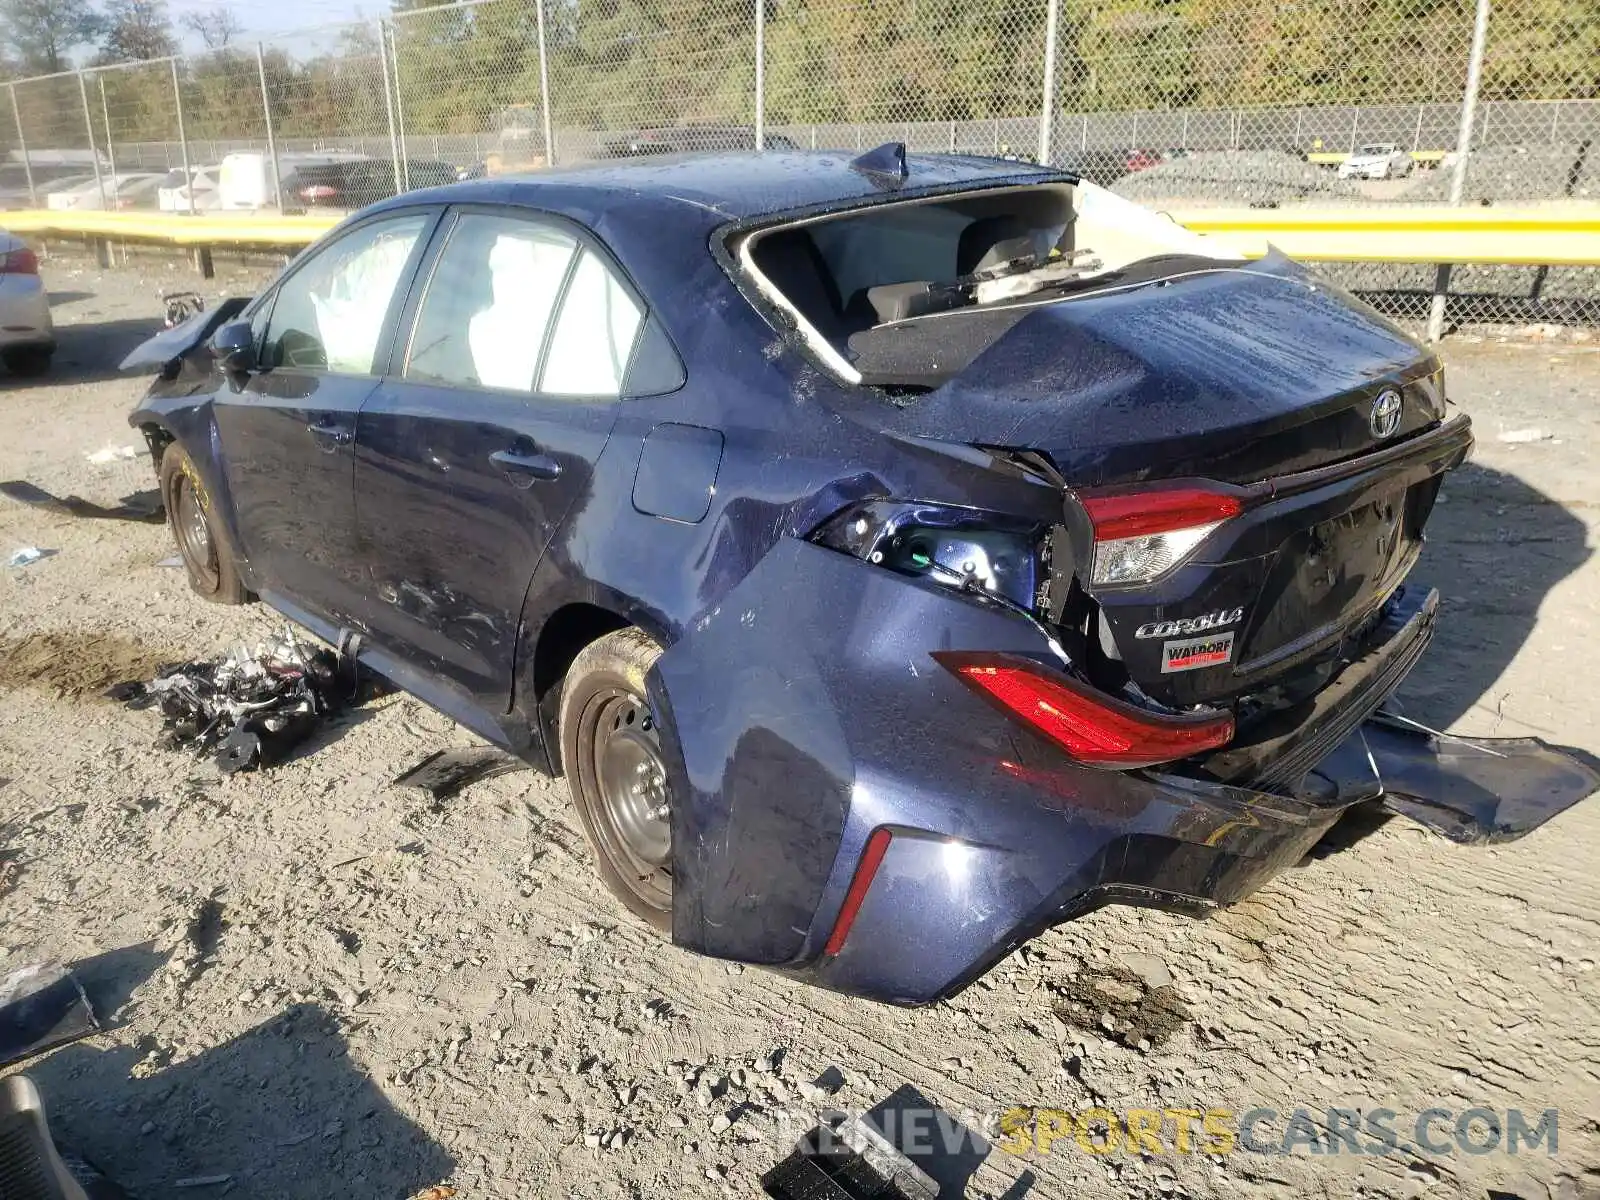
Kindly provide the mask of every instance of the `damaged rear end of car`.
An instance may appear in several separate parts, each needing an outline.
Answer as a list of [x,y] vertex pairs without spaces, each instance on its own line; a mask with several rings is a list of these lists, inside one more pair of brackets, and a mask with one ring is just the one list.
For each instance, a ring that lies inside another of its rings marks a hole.
[[864,493],[778,543],[662,656],[649,678],[673,797],[674,940],[693,949],[773,967],[831,988],[906,1004],[947,997],[1038,931],[1110,902],[1201,912],[1237,901],[1307,855],[1353,808],[1383,805],[1463,842],[1519,837],[1596,789],[1600,777],[1578,760],[1534,740],[1487,742],[1439,736],[1398,716],[1391,699],[1434,636],[1440,597],[1411,575],[1443,477],[1471,452],[1470,421],[1449,411],[1439,361],[1373,313],[1276,255],[1253,263],[1072,178],[897,199],[891,172],[880,201],[723,230],[725,263],[744,292],[829,381],[815,401],[908,454],[944,453],[1009,481],[984,495]]

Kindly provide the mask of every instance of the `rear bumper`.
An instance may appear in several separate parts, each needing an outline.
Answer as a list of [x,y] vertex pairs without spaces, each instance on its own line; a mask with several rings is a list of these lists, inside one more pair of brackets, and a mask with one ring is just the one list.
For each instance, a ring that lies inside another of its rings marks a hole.
[[[1110,902],[1197,912],[1236,902],[1306,855],[1346,812],[1383,792],[1359,743],[1361,721],[1416,661],[1433,626],[1431,592],[1391,607],[1392,634],[1361,663],[1329,715],[1289,750],[1312,758],[1317,785],[1281,792],[1156,772],[1119,772],[1085,768],[976,696],[930,656],[937,651],[986,650],[1051,660],[1040,633],[1016,615],[807,543],[786,539],[661,658],[647,680],[673,796],[674,942],[699,952],[756,964],[838,991],[895,1003],[920,1005],[949,996],[1041,930]],[[1371,743],[1384,776],[1440,820],[1427,822],[1460,841],[1516,837],[1593,791],[1600,776],[1549,747],[1519,748],[1515,761],[1386,732]],[[870,841],[889,840],[841,947],[826,950]]]
[[[785,540],[697,626],[662,656],[648,681],[673,797],[674,941],[702,953],[766,965],[831,989],[904,1004],[930,1003],[962,987],[1010,950],[1047,927],[1110,901],[1195,911],[1235,902],[1307,853],[1353,801],[1324,802],[1166,776],[1084,768],[973,694],[929,655],[934,650],[991,650],[1049,659],[1043,638],[1028,621],[950,592],[802,542]],[[824,952],[868,840],[879,829],[892,837],[840,952]]]
[[1432,640],[1439,599],[1437,591],[1412,585],[1399,590],[1388,602],[1364,653],[1349,663],[1308,701],[1261,721],[1224,749],[1204,760],[1204,768],[1218,779],[1269,791],[1291,790],[1322,759],[1338,747],[1396,690]]

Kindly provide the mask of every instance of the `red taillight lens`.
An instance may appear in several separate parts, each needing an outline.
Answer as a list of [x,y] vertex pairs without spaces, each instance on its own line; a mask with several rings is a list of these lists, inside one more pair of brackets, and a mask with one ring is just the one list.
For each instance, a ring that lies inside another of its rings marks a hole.
[[1227,492],[1188,486],[1146,491],[1080,496],[1094,529],[1095,549],[1091,580],[1098,585],[1148,583],[1185,560],[1216,527],[1242,510],[1240,497]]
[[1014,655],[936,652],[934,657],[985,698],[1063,748],[1074,759],[1087,765],[1125,769],[1174,761],[1227,744],[1234,735],[1234,721],[1230,714],[1168,715],[1151,713],[1106,695],[1065,676],[1046,671],[1031,661]]
[[300,194],[303,199],[312,200],[331,199],[338,194],[334,187],[327,185],[312,185],[301,189]]
[[38,261],[36,255],[31,249],[22,248],[0,255],[0,274],[38,275]]
[[1080,497],[1094,527],[1097,542],[1165,532],[1222,521],[1238,514],[1242,506],[1238,497],[1229,494],[1193,488],[1177,489]]
[[870,834],[832,930],[824,948],[824,953],[831,956],[838,954],[843,947],[856,917],[892,839],[891,831],[879,827]]

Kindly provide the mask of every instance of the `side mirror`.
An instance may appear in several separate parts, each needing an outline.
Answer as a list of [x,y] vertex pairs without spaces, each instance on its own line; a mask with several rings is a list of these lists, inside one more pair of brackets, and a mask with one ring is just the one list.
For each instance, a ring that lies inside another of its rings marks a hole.
[[254,369],[256,362],[253,330],[248,322],[238,321],[222,325],[212,337],[211,347],[220,365],[227,371],[242,373]]

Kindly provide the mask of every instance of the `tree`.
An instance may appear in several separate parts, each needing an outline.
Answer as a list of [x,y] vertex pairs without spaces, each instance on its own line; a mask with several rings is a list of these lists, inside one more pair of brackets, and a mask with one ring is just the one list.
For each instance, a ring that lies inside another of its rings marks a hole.
[[104,17],[93,8],[89,0],[0,0],[0,39],[15,57],[17,69],[26,74],[54,73],[71,67],[67,57],[73,49],[93,42],[104,29]]
[[96,57],[96,65],[149,60],[168,56],[176,52],[176,43],[164,0],[111,0],[107,10],[106,30],[101,51]]
[[199,36],[207,49],[213,51],[225,49],[243,30],[242,24],[232,9],[221,4],[208,9],[184,14],[180,20],[184,28]]

